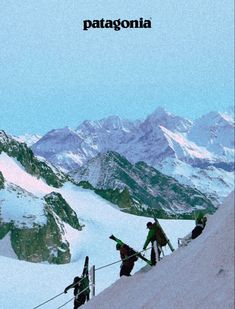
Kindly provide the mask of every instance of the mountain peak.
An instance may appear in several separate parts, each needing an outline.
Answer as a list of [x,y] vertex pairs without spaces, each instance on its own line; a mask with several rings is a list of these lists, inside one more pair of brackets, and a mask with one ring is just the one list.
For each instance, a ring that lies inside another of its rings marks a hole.
[[189,128],[192,126],[192,122],[188,120],[178,116],[176,116],[168,112],[163,108],[162,107],[158,107],[153,113],[148,116],[142,125],[142,127],[145,131],[149,131],[157,127],[158,126],[162,126],[170,130],[175,131],[184,132],[188,132]]
[[172,116],[172,114],[167,111],[166,110],[165,108],[161,107],[157,107],[153,113],[150,115],[154,115],[159,118],[166,116]]
[[195,123],[198,123],[203,124],[203,122],[205,126],[216,125],[218,125],[222,123],[232,125],[234,124],[234,121],[233,114],[228,112],[224,112],[212,111],[202,116],[195,121]]

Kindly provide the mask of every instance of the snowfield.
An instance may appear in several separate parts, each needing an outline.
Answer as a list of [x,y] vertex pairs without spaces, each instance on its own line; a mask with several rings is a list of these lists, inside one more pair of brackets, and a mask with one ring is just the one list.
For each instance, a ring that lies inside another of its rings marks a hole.
[[[0,308],[7,309],[32,309],[43,302],[64,291],[65,287],[72,282],[75,276],[81,275],[84,261],[86,255],[90,256],[90,266],[94,265],[98,268],[119,260],[119,253],[115,248],[115,243],[108,237],[113,234],[138,250],[142,250],[147,235],[146,224],[149,218],[135,216],[121,212],[118,208],[99,197],[92,192],[68,183],[59,189],[48,186],[44,181],[28,174],[19,162],[3,153],[0,156],[0,169],[5,179],[7,188],[17,185],[40,200],[42,196],[52,191],[60,192],[77,214],[80,221],[84,226],[82,231],[74,230],[70,225],[65,225],[66,234],[64,236],[70,243],[72,258],[71,263],[62,265],[50,265],[46,263],[37,264],[16,260],[9,239],[9,234],[0,241],[0,262],[1,276],[0,289],[1,293],[0,302]],[[177,244],[177,238],[182,237],[190,231],[194,225],[193,220],[159,220],[175,248]],[[96,293],[99,293],[119,279],[120,262],[96,272]],[[9,218],[15,206],[14,219],[22,217],[19,207],[13,204],[19,204],[11,198],[12,203],[9,207],[9,214],[6,202],[2,198],[2,193],[5,189],[0,191],[0,203],[4,208],[4,217]],[[61,295],[52,301],[42,306],[42,308],[57,308],[72,298],[72,289],[69,293]],[[133,273],[139,270],[146,264],[142,261],[137,261]],[[20,206],[25,212],[29,206],[23,205],[23,197]],[[40,215],[39,208],[35,207],[35,216]],[[71,308],[73,303],[69,303],[63,308]],[[169,248],[164,253],[169,254]],[[27,196],[25,203],[29,200]]]

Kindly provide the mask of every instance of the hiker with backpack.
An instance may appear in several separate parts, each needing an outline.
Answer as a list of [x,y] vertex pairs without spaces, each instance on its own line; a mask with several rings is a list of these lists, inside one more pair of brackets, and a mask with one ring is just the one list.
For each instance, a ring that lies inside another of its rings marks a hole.
[[157,262],[156,255],[158,255],[158,260],[160,259],[160,255],[162,250],[162,247],[166,245],[167,244],[167,240],[165,236],[157,222],[151,223],[153,222],[148,222],[147,225],[146,225],[149,230],[146,241],[145,242],[143,248],[143,250],[146,250],[147,247],[150,242],[151,242],[152,246],[151,251],[151,259],[152,265],[156,265]]
[[85,278],[87,277],[80,278],[82,277],[75,277],[73,283],[66,287],[64,291],[64,293],[67,293],[68,290],[72,288],[74,288],[74,309],[76,309],[83,305],[85,302],[89,300],[89,295],[90,291],[89,286],[89,279]]
[[130,274],[134,266],[135,261],[139,260],[138,259],[137,255],[136,257],[136,252],[130,247],[127,245],[120,242],[116,244],[116,249],[120,251],[120,256],[122,260],[122,262],[120,272],[120,277],[123,276],[131,276],[131,274]]

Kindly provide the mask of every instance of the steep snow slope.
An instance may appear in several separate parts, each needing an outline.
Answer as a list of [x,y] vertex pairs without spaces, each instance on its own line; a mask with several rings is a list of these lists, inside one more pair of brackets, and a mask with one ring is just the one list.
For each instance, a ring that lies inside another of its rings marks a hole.
[[202,235],[190,243],[187,247],[181,248],[158,263],[156,267],[149,269],[143,269],[130,278],[122,278],[95,298],[90,301],[84,308],[109,309],[119,309],[123,308],[134,309],[173,309],[177,308],[184,309],[193,308],[191,309],[201,308],[212,309],[216,308],[221,309],[230,309],[234,308],[234,191],[224,202],[220,208],[214,215],[209,218],[207,225]]
[[23,167],[17,160],[13,158],[8,156],[6,153],[2,152],[0,155],[0,170],[3,174],[4,177],[8,182],[13,183],[22,188],[36,195],[42,196],[51,192],[56,188],[51,187],[45,183],[46,182],[41,179],[36,178],[38,177],[33,176],[25,171]]

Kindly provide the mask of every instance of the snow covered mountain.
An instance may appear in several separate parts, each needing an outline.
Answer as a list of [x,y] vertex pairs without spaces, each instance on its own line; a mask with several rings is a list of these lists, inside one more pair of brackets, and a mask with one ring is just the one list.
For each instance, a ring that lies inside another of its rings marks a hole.
[[[32,308],[51,296],[58,294],[58,290],[63,291],[76,275],[82,271],[82,267],[86,254],[90,257],[91,265],[95,264],[97,268],[120,258],[115,248],[115,244],[108,237],[113,233],[139,250],[142,248],[146,235],[146,223],[150,218],[131,215],[120,211],[117,207],[101,198],[89,190],[82,189],[63,178],[63,173],[58,179],[51,169],[46,167],[46,162],[42,165],[32,154],[26,145],[13,140],[5,132],[1,132],[0,175],[0,257],[1,279],[0,287],[3,296],[0,301],[0,307],[5,309],[16,308],[21,309]],[[177,237],[181,237],[192,229],[194,222],[190,220],[159,220],[175,248],[177,244]],[[116,264],[109,268],[96,274],[97,284],[97,293],[113,283],[118,277],[120,264]],[[60,304],[69,296],[64,294],[58,300],[54,300],[53,305]],[[143,262],[137,261],[135,267],[135,271],[143,267]],[[24,261],[42,262],[44,263],[28,263]],[[47,183],[52,181],[57,187]],[[48,265],[50,264],[65,264],[63,265]],[[14,297],[11,296],[14,289]],[[169,253],[168,248],[165,253]]]
[[221,168],[218,168],[212,165],[202,168],[197,167],[193,167],[189,164],[177,159],[173,159],[169,158],[158,164],[156,168],[164,174],[167,175],[172,176],[182,184],[188,185],[188,186],[196,188],[201,192],[202,192],[212,201],[214,205],[220,205],[219,201],[222,201],[234,188],[234,171],[228,172]]
[[212,112],[207,114],[196,120],[193,127],[189,130],[188,138],[193,141],[199,146],[204,147],[216,156],[220,158],[220,163],[219,161],[215,162],[215,166],[217,166],[229,171],[233,170],[234,150],[234,120],[231,114],[225,113],[220,113]]
[[[66,176],[55,168],[49,165],[44,161],[37,159],[25,143],[21,143],[9,136],[4,131],[0,131],[0,239],[8,239],[14,252],[19,259],[36,262],[47,261],[51,263],[68,263],[71,259],[71,252],[70,243],[65,232],[68,228],[77,231],[81,231],[81,225],[76,214],[70,204],[71,195],[75,195],[73,191],[82,190],[86,199],[90,191],[79,188],[76,183],[70,183],[71,177]],[[133,201],[133,206],[141,204],[136,200],[139,198],[141,202],[145,199],[150,201],[154,198],[147,192],[141,191],[140,184],[135,189],[130,182],[127,190],[111,190],[108,188],[95,189],[94,192],[117,205],[129,208],[127,201]],[[195,208],[205,208],[209,211],[214,210],[213,205],[209,202],[198,192],[189,189],[186,196]],[[160,214],[165,211],[163,209],[164,204],[170,204],[167,199],[153,197],[159,202],[157,209]],[[173,186],[178,189],[176,181],[172,180],[172,185],[167,192],[175,200]],[[116,154],[110,157],[116,158],[131,168],[131,164],[127,161]],[[185,206],[184,199],[178,197],[179,201],[178,204],[172,202],[172,208],[177,208],[178,205]],[[139,173],[138,180],[145,170],[141,171],[141,164],[132,175]],[[146,212],[143,206],[138,213],[142,215]],[[94,203],[98,203],[99,196],[96,196]],[[74,189],[65,190],[66,185]],[[126,209],[127,212],[137,213],[138,212]],[[77,193],[77,202],[80,203],[79,195]],[[156,171],[151,180],[156,177]],[[93,211],[97,212],[96,205]],[[183,212],[188,212],[188,209],[184,209]],[[119,182],[123,181],[122,177]]]
[[41,139],[42,136],[38,134],[23,134],[25,135],[17,136],[12,136],[13,138],[22,143],[26,143],[29,147],[36,143],[39,139]]
[[[184,184],[188,180],[187,184],[196,188],[207,194],[217,203],[233,189],[230,179],[233,177],[234,165],[234,124],[232,115],[224,113],[215,112],[207,114],[194,122],[188,120],[181,117],[172,115],[159,107],[154,113],[149,116],[143,121],[134,121],[122,120],[118,117],[114,116],[98,121],[85,121],[74,130],[67,128],[52,131],[48,133],[32,146],[34,153],[45,158],[64,172],[68,172],[86,164],[88,160],[94,157],[100,153],[104,153],[110,150],[117,152],[124,156],[132,163],[143,161],[152,166],[171,176],[176,177],[179,182],[182,178]],[[181,169],[181,178],[175,171],[175,167],[170,168],[172,164],[177,165],[185,165],[186,169]],[[217,189],[217,183],[220,182],[220,176],[222,176],[221,188],[222,194],[218,194]],[[209,178],[210,186],[203,185]],[[188,178],[188,171],[189,172],[196,177]]]
[[59,192],[55,192],[57,188],[62,186],[67,178],[60,172],[52,169],[44,162],[40,161],[33,156],[32,152],[24,143],[20,143],[10,137],[4,132],[0,130],[0,239],[8,239],[15,254],[20,259],[35,262],[47,261],[51,263],[66,263],[70,261],[71,255],[69,244],[65,236],[65,223],[77,230],[81,229],[76,213],[71,208]]
[[[143,162],[139,162],[133,165],[124,157],[115,152],[110,151],[104,154],[100,154],[94,158],[89,160],[84,166],[70,173],[73,178],[78,181],[89,182],[94,188],[96,193],[101,194],[103,189],[103,196],[117,204],[125,211],[143,215],[151,215],[154,210],[156,217],[166,217],[193,216],[194,211],[201,210],[208,212],[213,212],[215,208],[209,199],[199,191],[188,186],[182,185],[172,177],[166,176],[152,167]],[[110,193],[110,189],[120,191],[120,200],[115,201],[116,195],[112,200],[112,195],[107,196],[106,192]]]

